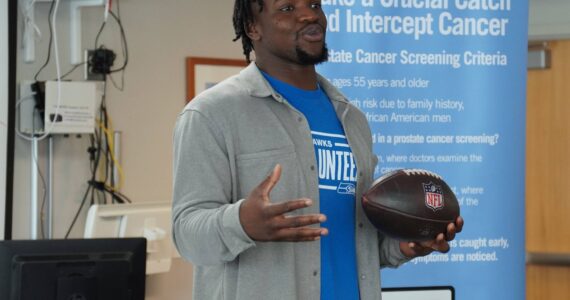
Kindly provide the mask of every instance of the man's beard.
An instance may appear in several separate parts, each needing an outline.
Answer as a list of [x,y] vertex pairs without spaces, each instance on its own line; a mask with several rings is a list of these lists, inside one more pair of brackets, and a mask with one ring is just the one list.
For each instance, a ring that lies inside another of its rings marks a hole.
[[311,55],[299,47],[297,45],[296,49],[296,53],[299,61],[302,65],[315,65],[319,64],[328,60],[328,49],[326,45],[326,43],[324,43],[322,49],[320,53],[316,55]]

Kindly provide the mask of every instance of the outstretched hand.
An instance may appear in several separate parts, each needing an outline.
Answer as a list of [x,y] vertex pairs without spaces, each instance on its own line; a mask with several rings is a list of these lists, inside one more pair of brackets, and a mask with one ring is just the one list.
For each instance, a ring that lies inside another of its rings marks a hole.
[[454,240],[456,233],[461,232],[464,224],[463,218],[459,216],[454,223],[448,224],[446,233],[440,233],[434,240],[430,240],[421,242],[400,242],[400,249],[403,254],[408,257],[411,258],[428,255],[434,251],[438,251],[443,253],[447,253],[450,249],[448,241]]
[[280,179],[281,171],[281,166],[277,164],[270,175],[255,188],[241,205],[239,215],[240,221],[245,232],[252,239],[258,241],[287,241],[294,242],[319,240],[319,236],[328,234],[328,230],[324,228],[307,227],[310,225],[323,223],[326,219],[324,214],[315,214],[296,216],[287,216],[286,214],[293,211],[311,206],[313,200],[305,198],[291,200],[278,203],[271,203],[270,198],[270,192]]

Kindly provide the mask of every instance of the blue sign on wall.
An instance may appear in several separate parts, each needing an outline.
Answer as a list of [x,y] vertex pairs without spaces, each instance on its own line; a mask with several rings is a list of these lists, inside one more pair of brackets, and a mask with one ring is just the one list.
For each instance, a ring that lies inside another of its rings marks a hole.
[[319,71],[341,90],[351,101],[365,113],[372,129],[375,152],[380,160],[375,177],[396,168],[421,168],[440,173],[453,188],[460,202],[462,215],[466,221],[465,229],[452,243],[452,250],[446,254],[439,253],[416,259],[397,269],[382,270],[382,287],[425,286],[454,286],[458,300],[496,299],[524,299],[525,287],[524,226],[525,99],[528,1],[492,0],[427,0],[421,1],[399,0],[346,0],[342,1],[322,1],[328,20],[329,62],[319,66]]

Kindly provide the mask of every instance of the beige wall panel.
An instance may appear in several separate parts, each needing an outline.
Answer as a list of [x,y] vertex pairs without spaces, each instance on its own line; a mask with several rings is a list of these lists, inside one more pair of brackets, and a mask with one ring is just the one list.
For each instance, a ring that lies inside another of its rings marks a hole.
[[570,187],[570,89],[570,40],[549,43],[552,53],[552,68],[548,70],[528,71],[527,136],[526,210],[527,230],[527,250],[542,252],[563,252],[570,253],[570,199],[568,191]]
[[[552,51],[552,68],[545,70],[528,71],[527,127],[526,188],[526,250],[532,252],[563,253],[570,254],[570,197],[568,191],[570,187],[570,117],[570,41],[558,41],[547,44]],[[527,270],[527,300],[570,299],[570,267],[528,265]]]
[[527,300],[553,300],[570,299],[570,267],[541,266],[527,266],[527,289],[526,287],[527,294]]

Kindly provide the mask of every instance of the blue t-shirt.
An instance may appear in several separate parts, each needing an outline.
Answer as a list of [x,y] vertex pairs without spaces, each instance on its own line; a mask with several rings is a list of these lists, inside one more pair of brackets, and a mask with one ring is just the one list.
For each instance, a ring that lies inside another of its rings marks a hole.
[[282,95],[288,102],[305,116],[310,126],[318,167],[320,212],[327,216],[327,221],[322,225],[329,230],[329,235],[321,237],[321,300],[335,299],[342,300],[359,299],[356,260],[355,231],[355,213],[356,165],[342,126],[332,104],[327,96],[321,88],[310,91],[302,90],[271,77],[267,73],[262,73],[276,91]]

